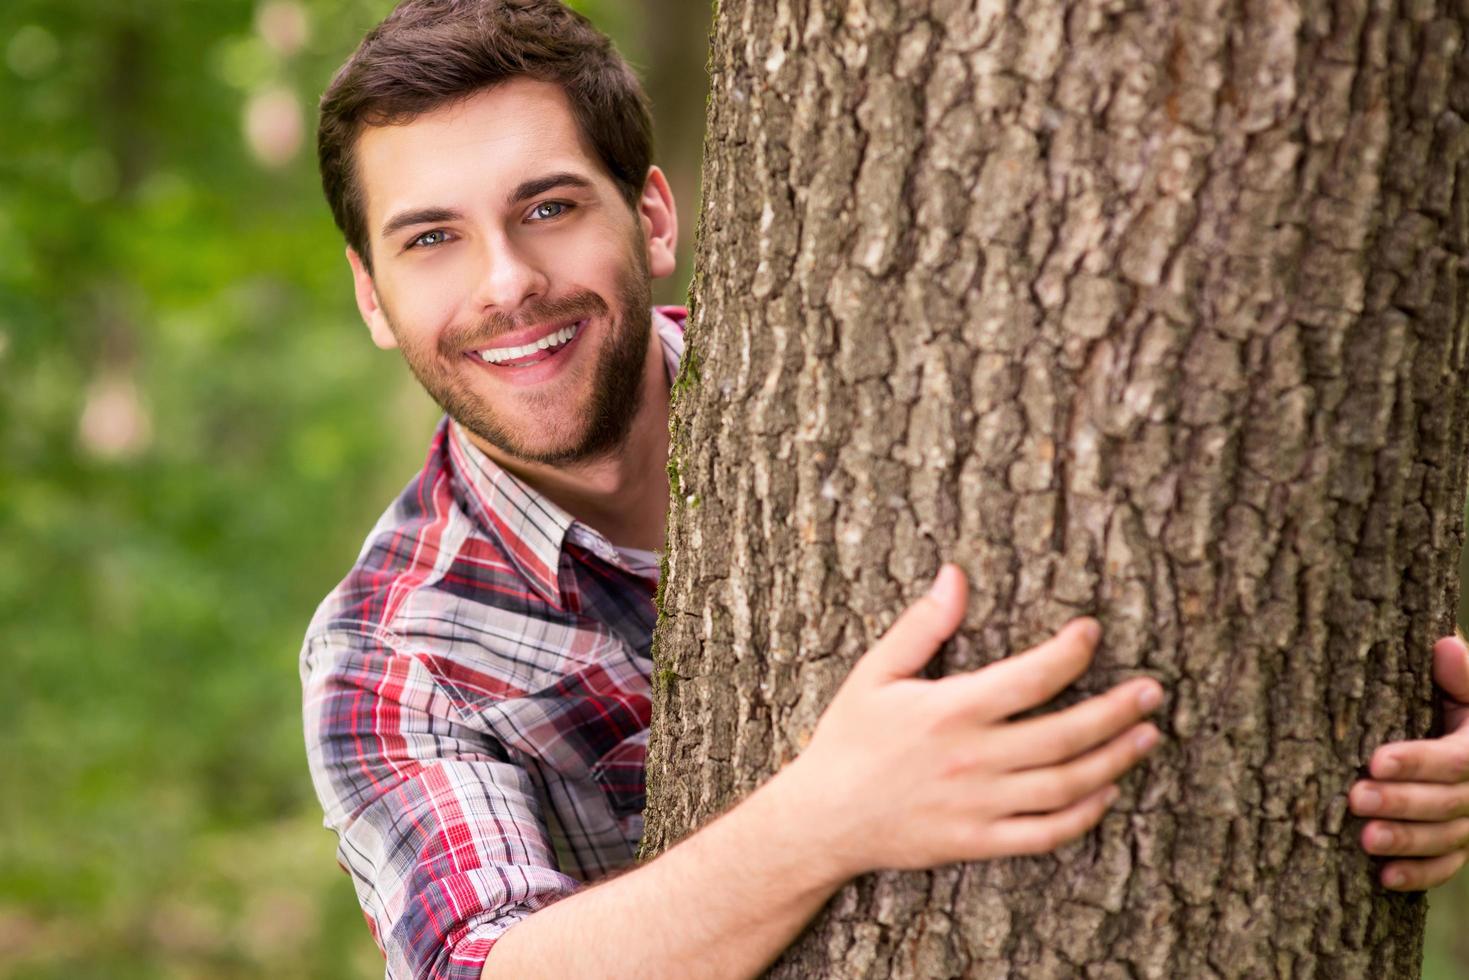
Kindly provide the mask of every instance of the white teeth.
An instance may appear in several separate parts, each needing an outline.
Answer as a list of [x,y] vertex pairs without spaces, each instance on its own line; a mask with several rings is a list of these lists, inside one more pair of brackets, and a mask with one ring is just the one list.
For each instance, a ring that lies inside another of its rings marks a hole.
[[478,352],[482,360],[488,363],[501,363],[521,358],[538,351],[560,346],[568,342],[579,330],[582,323],[578,322],[539,339],[538,341],[525,345],[513,347],[484,349]]

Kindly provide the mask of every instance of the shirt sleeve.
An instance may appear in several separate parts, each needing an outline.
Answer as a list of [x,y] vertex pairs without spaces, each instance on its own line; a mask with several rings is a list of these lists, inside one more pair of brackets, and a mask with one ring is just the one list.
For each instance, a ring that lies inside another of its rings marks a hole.
[[328,633],[307,640],[301,659],[306,747],[313,781],[329,827],[339,836],[338,861],[352,878],[363,913],[386,960],[386,977],[478,980],[491,945],[512,924],[576,890],[580,883],[559,871],[530,777],[492,736],[468,724],[422,662],[374,638],[348,633]]

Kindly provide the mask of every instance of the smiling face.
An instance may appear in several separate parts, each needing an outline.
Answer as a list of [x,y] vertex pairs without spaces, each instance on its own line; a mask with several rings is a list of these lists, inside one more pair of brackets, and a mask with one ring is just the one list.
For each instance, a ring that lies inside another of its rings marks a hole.
[[637,407],[650,342],[650,277],[671,275],[676,232],[672,198],[661,172],[652,167],[637,207],[630,207],[581,135],[563,91],[553,84],[520,77],[399,125],[366,128],[355,145],[356,163],[371,245],[372,272],[349,247],[359,308],[378,346],[399,348],[413,373],[444,410],[483,443],[519,460],[560,465],[610,453],[625,437]]

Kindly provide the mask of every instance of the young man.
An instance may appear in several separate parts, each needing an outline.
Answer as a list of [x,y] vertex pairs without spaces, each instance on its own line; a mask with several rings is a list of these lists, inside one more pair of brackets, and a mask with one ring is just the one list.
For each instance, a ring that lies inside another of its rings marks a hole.
[[[1012,723],[1006,718],[1049,699],[1087,668],[1099,635],[1094,620],[1076,619],[1043,645],[971,674],[929,681],[914,676],[962,619],[967,583],[952,565],[854,668],[801,756],[735,808],[659,858],[625,873],[640,834],[656,564],[666,516],[667,388],[681,350],[681,310],[650,310],[650,279],[674,272],[675,206],[663,174],[651,164],[647,106],[636,80],[602,35],[553,0],[408,0],[366,38],[323,96],[318,146],[325,193],[345,237],[359,308],[377,345],[400,350],[411,371],[445,409],[424,469],[376,524],[351,572],[321,605],[301,654],[307,746],[315,785],[391,977],[748,976],[770,963],[845,880],[876,868],[912,868],[1052,849],[1093,827],[1115,796],[1115,782],[1157,743],[1157,729],[1142,720],[1163,698],[1158,683],[1140,678],[1063,711]],[[1369,822],[1363,843],[1374,853],[1404,855],[1383,868],[1388,887],[1417,890],[1445,880],[1464,862],[1469,810],[1469,650],[1447,637],[1435,647],[1435,675],[1449,696],[1449,736],[1380,748],[1350,802]]]

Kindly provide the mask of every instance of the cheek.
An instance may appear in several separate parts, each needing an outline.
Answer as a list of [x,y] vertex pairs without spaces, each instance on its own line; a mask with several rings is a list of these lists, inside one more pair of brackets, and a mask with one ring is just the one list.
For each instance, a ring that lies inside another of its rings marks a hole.
[[421,347],[429,345],[448,328],[460,319],[462,293],[456,290],[453,279],[441,274],[400,276],[393,286],[392,293],[394,299],[388,311],[400,335],[409,335],[414,344]]
[[[628,253],[630,232],[626,226],[605,221],[589,224],[577,234],[558,242],[544,257],[545,267],[553,274],[576,280],[600,291],[613,287],[627,274],[627,263],[637,259]],[[639,236],[638,247],[643,247]]]

